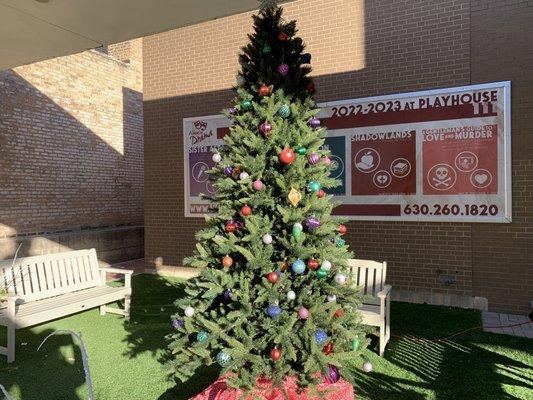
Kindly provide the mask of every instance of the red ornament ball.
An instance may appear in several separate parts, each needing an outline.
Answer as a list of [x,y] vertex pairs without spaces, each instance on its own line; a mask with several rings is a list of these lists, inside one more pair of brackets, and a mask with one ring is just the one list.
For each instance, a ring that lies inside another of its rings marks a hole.
[[318,261],[314,259],[310,259],[309,261],[308,259],[307,266],[312,270],[316,270],[319,266],[319,265]]
[[310,95],[311,94],[315,92],[315,85],[313,81],[310,81],[307,85],[307,91]]
[[327,343],[323,348],[323,350],[322,350],[324,354],[328,355],[332,353],[333,353],[334,347],[332,343]]
[[270,358],[274,361],[276,361],[280,359],[282,355],[282,351],[277,348],[273,348],[270,352]]
[[244,205],[241,209],[240,213],[241,213],[242,216],[248,216],[252,214],[252,210],[248,205]]
[[337,318],[344,316],[344,311],[342,309],[338,309],[334,312],[333,316]]
[[227,255],[222,259],[222,263],[224,267],[229,268],[233,265],[233,258],[228,255]]
[[226,224],[226,231],[229,233],[235,232],[237,229],[237,228],[236,224],[232,221],[231,221]]
[[287,147],[279,154],[279,157],[280,161],[287,165],[292,163],[295,160],[296,156],[295,152],[291,149],[291,148]]
[[274,271],[267,274],[267,280],[271,283],[273,284],[277,282],[279,278],[278,274]]
[[278,36],[278,39],[281,41],[287,41],[288,39],[288,35],[284,32],[280,32]]
[[343,235],[347,232],[347,228],[344,224],[340,224],[338,228],[338,232],[342,235]]
[[261,85],[259,89],[259,94],[262,96],[266,96],[270,94],[270,88],[267,86],[265,85]]
[[322,189],[321,189],[316,193],[317,197],[322,198],[326,196],[326,192]]

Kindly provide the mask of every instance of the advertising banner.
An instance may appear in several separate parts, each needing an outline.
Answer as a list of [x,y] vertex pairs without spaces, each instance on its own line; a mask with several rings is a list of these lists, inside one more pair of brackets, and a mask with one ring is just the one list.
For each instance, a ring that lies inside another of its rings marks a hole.
[[[333,167],[332,176],[340,180],[343,185],[328,191],[343,203],[333,213],[357,220],[436,221],[475,222],[511,222],[511,167],[510,82],[499,82],[486,84],[323,103],[319,116],[329,133],[324,146],[332,152]],[[204,172],[213,166],[212,153],[224,144],[223,138],[231,123],[225,116],[184,118],[185,200],[185,216],[200,216],[211,211],[209,203],[199,197],[200,193],[208,194],[214,192]]]

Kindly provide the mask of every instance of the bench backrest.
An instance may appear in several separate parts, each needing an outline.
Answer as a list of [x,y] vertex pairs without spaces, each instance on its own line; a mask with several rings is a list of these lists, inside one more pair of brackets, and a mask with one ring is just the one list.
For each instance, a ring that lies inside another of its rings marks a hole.
[[349,259],[349,265],[351,269],[352,277],[358,285],[362,287],[362,293],[366,295],[376,297],[376,294],[383,289],[386,281],[386,262],[379,262],[370,260],[354,259]]
[[91,249],[28,257],[17,259],[13,266],[13,260],[0,261],[0,288],[19,295],[25,301],[34,301],[63,294],[101,285],[101,279],[98,268],[98,263],[95,249]]

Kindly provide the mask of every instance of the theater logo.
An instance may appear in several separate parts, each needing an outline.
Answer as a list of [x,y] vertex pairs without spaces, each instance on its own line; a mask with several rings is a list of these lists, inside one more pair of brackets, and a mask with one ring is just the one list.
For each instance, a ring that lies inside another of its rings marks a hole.
[[213,136],[213,132],[210,128],[209,130],[207,122],[200,120],[194,122],[193,127],[188,133],[191,144],[194,145],[198,144],[202,142],[206,139]]

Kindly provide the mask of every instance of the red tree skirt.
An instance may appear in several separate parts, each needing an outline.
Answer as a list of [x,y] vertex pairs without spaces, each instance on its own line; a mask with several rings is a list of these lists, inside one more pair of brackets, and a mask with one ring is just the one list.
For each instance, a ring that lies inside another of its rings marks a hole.
[[[249,400],[257,399],[274,400],[355,400],[354,390],[350,383],[344,380],[340,380],[334,384],[324,383],[318,384],[317,389],[325,395],[322,398],[315,393],[310,393],[310,389],[306,389],[302,392],[298,393],[297,388],[296,379],[291,377],[286,379],[284,384],[284,388],[288,395],[287,399],[280,388],[273,387],[271,381],[267,379],[258,379],[256,386],[247,398]],[[239,400],[243,392],[241,389],[229,388],[226,383],[226,378],[223,376],[216,381],[202,392],[189,400]]]

